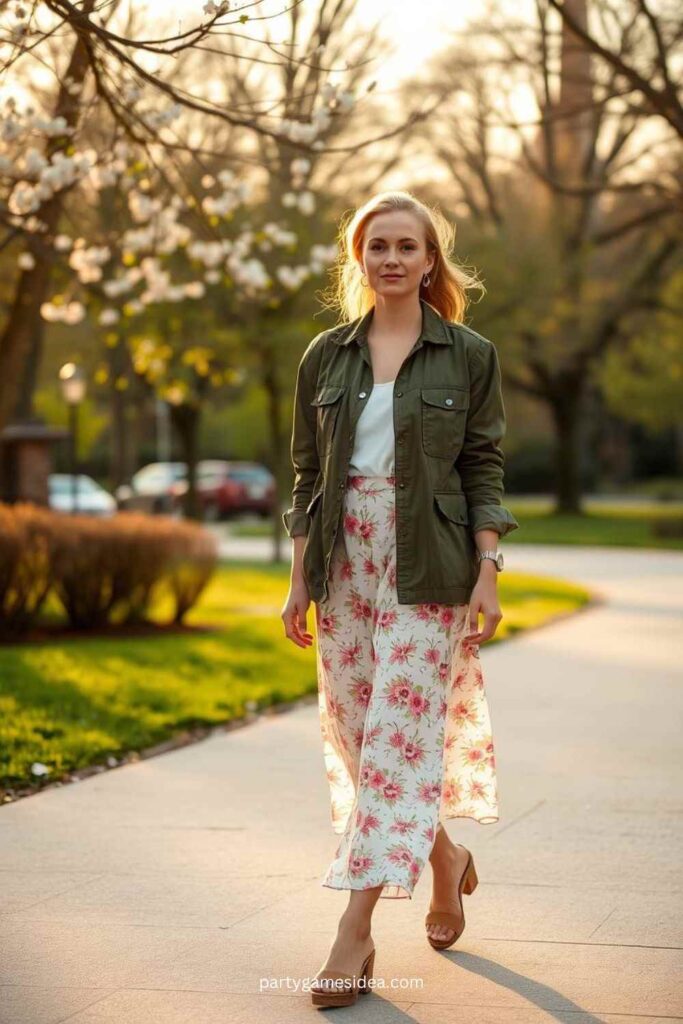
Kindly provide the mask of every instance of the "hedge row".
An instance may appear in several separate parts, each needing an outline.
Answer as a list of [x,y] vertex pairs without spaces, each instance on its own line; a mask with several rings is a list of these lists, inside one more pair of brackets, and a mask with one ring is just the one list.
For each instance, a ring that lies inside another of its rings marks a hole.
[[168,587],[173,599],[173,623],[179,623],[197,600],[211,576],[218,558],[215,538],[197,523],[125,512],[103,520],[81,515],[62,515],[31,504],[0,505],[0,634],[17,635],[33,625],[50,591],[58,597],[73,628],[97,629],[110,622],[144,622],[153,592],[160,586]]

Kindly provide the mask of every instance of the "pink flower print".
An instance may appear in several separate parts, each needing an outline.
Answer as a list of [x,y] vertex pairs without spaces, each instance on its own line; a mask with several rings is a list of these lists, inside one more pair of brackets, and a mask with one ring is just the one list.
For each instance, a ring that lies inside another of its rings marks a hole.
[[371,830],[377,830],[380,826],[380,819],[372,813],[365,815],[358,809],[356,823],[358,830],[366,837],[370,835]]
[[376,740],[382,735],[383,731],[381,725],[377,725],[365,731],[365,739],[366,747],[370,748],[374,746]]
[[471,746],[464,751],[464,758],[465,762],[471,765],[475,765],[482,762],[484,755],[482,750],[476,746]]
[[448,804],[457,802],[460,798],[460,787],[455,779],[449,779],[444,783],[443,792],[443,797],[446,803]]
[[390,827],[388,832],[394,832],[402,835],[406,835],[415,830],[416,824],[414,820],[409,821],[398,818],[396,818]]
[[448,705],[446,700],[442,700],[439,705],[438,714],[438,718],[442,718],[446,716],[448,709]]
[[360,475],[350,475],[347,479],[347,487],[357,490],[361,490],[363,481],[363,477]]
[[318,624],[321,635],[333,635],[337,627],[337,619],[335,614],[331,613],[330,614],[322,615],[319,620]]
[[394,475],[390,475],[387,477],[387,481],[390,486],[395,486],[396,480],[396,476]]
[[362,679],[354,682],[350,688],[350,693],[356,705],[362,707],[368,707],[373,688],[371,683]]
[[345,720],[346,716],[346,710],[343,704],[330,694],[326,694],[327,706],[327,711],[329,718],[340,721],[342,724]]
[[472,780],[468,788],[469,796],[471,800],[486,800],[486,790],[487,788],[483,782],[475,780]]
[[381,612],[378,617],[377,623],[381,632],[390,632],[395,626],[398,617],[395,609],[385,610]]
[[363,565],[362,569],[364,578],[379,576],[378,568],[371,558],[367,557],[363,561]]
[[345,515],[343,525],[344,532],[350,536],[356,536],[359,530],[359,518],[350,513]]
[[412,693],[412,689],[410,684],[406,677],[399,677],[389,686],[387,698],[390,706],[407,706]]
[[348,580],[353,578],[353,563],[351,559],[346,559],[341,563],[339,575],[341,580]]
[[365,519],[360,523],[359,530],[359,536],[364,540],[370,540],[375,536],[376,530],[376,524],[371,519]]
[[420,875],[422,866],[422,862],[417,860],[413,860],[409,866],[410,876],[414,884],[418,880]]
[[380,769],[373,769],[369,775],[367,781],[371,788],[378,790],[383,788],[387,783],[387,779],[385,773]]
[[439,666],[438,676],[441,683],[446,683],[449,677],[451,667],[448,662],[442,662]]
[[389,740],[390,746],[395,749],[399,749],[403,747],[406,741],[404,733],[401,730],[397,729],[390,735]]
[[387,515],[387,527],[392,529],[396,529],[396,511],[395,507],[390,509]]
[[411,852],[406,846],[400,845],[390,849],[387,854],[387,859],[394,864],[404,864],[410,867],[413,863],[413,856]]
[[353,666],[357,665],[360,659],[362,650],[360,642],[357,642],[350,646],[342,646],[340,652],[340,664],[344,667]]
[[332,659],[329,654],[323,653],[321,655],[321,659],[324,670],[328,673],[332,671],[332,666],[333,664]]
[[395,781],[390,781],[385,784],[383,788],[382,794],[385,800],[392,803],[401,798],[404,794],[404,789],[402,785]]
[[460,689],[465,687],[467,680],[467,675],[466,671],[462,670],[455,675],[452,684],[452,690]]
[[364,730],[362,726],[354,731],[353,736],[354,745],[356,750],[359,751],[362,749],[364,738]]
[[416,647],[416,643],[412,640],[404,643],[398,642],[392,644],[392,652],[389,658],[389,663],[393,664],[398,663],[405,664],[409,659],[411,655],[415,653]]
[[471,702],[464,701],[460,701],[453,706],[450,712],[452,719],[460,725],[467,723],[476,724],[478,720],[478,716],[475,708]]
[[441,665],[441,652],[438,647],[428,647],[425,653],[425,660],[428,665]]
[[440,797],[441,787],[439,783],[430,783],[424,782],[418,788],[418,798],[426,804],[430,804]]
[[455,613],[452,607],[448,605],[444,605],[441,609],[439,616],[439,621],[444,628],[449,630],[455,620]]
[[433,844],[435,837],[435,830],[433,826],[429,826],[428,828],[424,830],[424,834],[426,839],[428,843]]
[[412,742],[408,742],[405,746],[403,753],[406,761],[411,765],[418,765],[425,759],[425,751],[424,747]]
[[371,857],[365,856],[354,856],[349,863],[349,872],[354,877],[358,877],[366,873],[373,865],[373,861]]
[[370,777],[375,770],[375,767],[372,761],[366,761],[364,765],[362,765],[360,772],[360,782],[370,782]]
[[389,585],[392,589],[396,589],[396,566],[392,563],[387,572],[387,578]]
[[412,691],[408,703],[408,710],[414,718],[418,719],[424,714],[428,713],[430,705],[428,700],[418,691]]

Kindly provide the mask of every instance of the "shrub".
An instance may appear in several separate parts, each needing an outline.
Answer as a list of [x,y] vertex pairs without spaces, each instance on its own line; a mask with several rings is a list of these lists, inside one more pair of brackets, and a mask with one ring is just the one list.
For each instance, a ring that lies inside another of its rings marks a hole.
[[170,588],[174,603],[173,623],[180,623],[211,577],[217,558],[216,540],[199,524],[134,513],[122,513],[103,521],[83,515],[62,515],[32,506],[0,506],[0,630],[17,633],[31,624],[51,587],[63,605],[72,627],[94,629],[114,621],[127,623],[144,620],[154,589],[165,584]]
[[30,626],[40,610],[50,589],[54,562],[54,539],[51,526],[53,517],[50,512],[34,505],[21,503],[11,507],[0,504],[0,635],[18,633]]

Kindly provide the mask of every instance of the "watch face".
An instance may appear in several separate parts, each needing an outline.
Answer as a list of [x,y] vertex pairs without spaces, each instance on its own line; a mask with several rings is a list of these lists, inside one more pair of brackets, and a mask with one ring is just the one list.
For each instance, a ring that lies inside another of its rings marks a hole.
[[497,554],[496,562],[499,572],[503,569],[504,565],[504,561],[502,551]]

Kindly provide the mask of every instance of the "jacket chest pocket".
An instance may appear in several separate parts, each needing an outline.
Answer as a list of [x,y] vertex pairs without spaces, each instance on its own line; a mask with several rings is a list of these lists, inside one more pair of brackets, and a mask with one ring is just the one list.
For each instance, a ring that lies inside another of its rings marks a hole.
[[346,389],[346,385],[323,385],[318,390],[310,404],[316,408],[317,412],[316,441],[319,454],[328,454],[332,446],[335,428],[342,402],[342,397]]
[[455,458],[463,444],[470,397],[468,389],[451,386],[445,387],[425,387],[421,389],[422,435],[423,448],[426,454],[438,458]]

